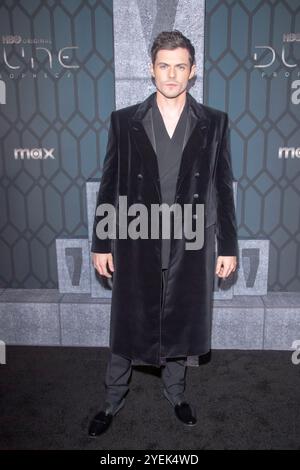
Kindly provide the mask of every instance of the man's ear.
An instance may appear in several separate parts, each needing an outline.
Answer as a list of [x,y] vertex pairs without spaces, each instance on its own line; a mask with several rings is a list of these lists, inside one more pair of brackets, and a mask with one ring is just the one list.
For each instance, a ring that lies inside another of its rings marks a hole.
[[193,78],[196,74],[196,66],[194,63],[191,68],[189,79]]
[[154,76],[154,72],[153,65],[154,64],[150,63],[149,68],[150,73],[153,78],[156,78]]

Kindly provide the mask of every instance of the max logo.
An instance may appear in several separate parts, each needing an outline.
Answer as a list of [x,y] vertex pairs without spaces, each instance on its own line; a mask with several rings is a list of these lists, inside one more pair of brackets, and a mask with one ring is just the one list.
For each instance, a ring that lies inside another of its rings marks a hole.
[[50,158],[55,159],[54,154],[53,156],[54,148],[49,149],[41,148],[27,149],[21,148],[17,148],[19,149],[14,149],[14,155],[15,159],[25,159],[23,158],[32,159],[45,159]]

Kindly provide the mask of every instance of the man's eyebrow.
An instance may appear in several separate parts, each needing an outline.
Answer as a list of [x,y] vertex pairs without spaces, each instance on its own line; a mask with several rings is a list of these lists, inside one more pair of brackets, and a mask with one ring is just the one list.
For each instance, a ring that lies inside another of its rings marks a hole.
[[[158,65],[162,65],[160,64],[166,65],[170,65],[167,63],[163,62],[159,62]],[[179,63],[181,64],[175,64],[178,65],[183,65],[187,66],[189,64],[183,63]]]

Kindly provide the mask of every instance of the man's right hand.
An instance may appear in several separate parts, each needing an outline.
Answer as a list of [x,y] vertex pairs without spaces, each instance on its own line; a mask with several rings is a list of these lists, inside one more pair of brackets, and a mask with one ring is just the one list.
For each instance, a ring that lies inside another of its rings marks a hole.
[[97,270],[99,274],[112,279],[112,275],[107,271],[107,263],[109,268],[113,273],[114,269],[112,253],[92,253],[92,262],[95,269]]

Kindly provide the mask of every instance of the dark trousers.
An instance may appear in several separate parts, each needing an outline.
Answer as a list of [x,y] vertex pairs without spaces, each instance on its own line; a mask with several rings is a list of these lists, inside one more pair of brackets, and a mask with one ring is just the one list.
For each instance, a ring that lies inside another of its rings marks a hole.
[[[109,360],[108,360],[104,384],[106,393],[105,400],[105,407],[107,410],[114,411],[120,403],[129,389],[129,383],[132,371],[132,365],[131,360],[119,355],[115,354],[110,351]],[[182,358],[166,358],[165,365],[163,365],[161,375],[163,383],[165,397],[174,405],[178,402],[184,399],[185,382],[186,372],[186,357]],[[165,277],[167,273],[167,270],[163,270],[162,294],[164,293],[165,283]]]

